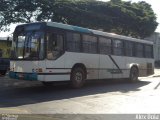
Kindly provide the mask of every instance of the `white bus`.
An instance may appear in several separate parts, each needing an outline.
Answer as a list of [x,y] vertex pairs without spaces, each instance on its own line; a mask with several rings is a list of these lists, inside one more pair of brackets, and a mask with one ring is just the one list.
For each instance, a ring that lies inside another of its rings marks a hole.
[[154,73],[153,45],[153,43],[151,42],[133,38],[100,31],[79,27],[75,26],[52,22],[39,22],[35,23],[18,25],[14,31],[13,46],[12,59],[10,62],[10,71],[9,76],[12,78],[25,80],[42,81],[45,85],[49,85],[56,81],[69,81],[74,88],[78,88],[83,86],[86,80],[101,79],[130,78],[127,80],[133,81],[137,81],[139,76],[146,76],[150,75]]

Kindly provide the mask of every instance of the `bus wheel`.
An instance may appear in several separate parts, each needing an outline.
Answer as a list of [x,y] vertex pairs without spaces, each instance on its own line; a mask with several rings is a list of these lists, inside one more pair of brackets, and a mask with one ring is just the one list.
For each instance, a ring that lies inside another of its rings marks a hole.
[[85,82],[86,76],[84,69],[80,68],[82,67],[76,67],[78,68],[74,68],[71,73],[71,84],[73,88],[79,88],[83,86]]
[[130,80],[131,82],[135,82],[138,81],[139,72],[137,67],[132,67],[130,71]]

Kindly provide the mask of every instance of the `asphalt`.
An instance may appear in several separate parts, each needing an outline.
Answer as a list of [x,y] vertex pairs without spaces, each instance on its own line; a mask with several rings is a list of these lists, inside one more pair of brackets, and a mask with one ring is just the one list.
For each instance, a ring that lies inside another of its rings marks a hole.
[[[81,114],[124,114],[137,114],[141,113],[146,114],[146,113],[151,114],[151,113],[155,114],[159,114],[160,102],[159,103],[160,97],[159,95],[160,91],[160,70],[156,69],[154,75],[147,77],[139,78],[138,82],[132,84],[124,80],[114,80],[96,81],[88,82],[83,88],[79,89],[74,89],[70,88],[67,84],[60,85],[56,85],[52,87],[47,87],[43,86],[40,82],[32,82],[15,80],[11,79],[6,76],[0,77],[0,113],[25,114],[38,114],[34,116],[30,115],[35,119],[42,118],[50,119],[66,118],[70,119],[72,117],[66,115],[70,114],[72,115]],[[87,119],[94,118],[90,116],[83,116],[84,120],[87,117]],[[65,114],[65,115],[55,116],[51,116],[54,114]],[[25,120],[26,116],[23,116]],[[99,115],[97,119],[101,117]]]

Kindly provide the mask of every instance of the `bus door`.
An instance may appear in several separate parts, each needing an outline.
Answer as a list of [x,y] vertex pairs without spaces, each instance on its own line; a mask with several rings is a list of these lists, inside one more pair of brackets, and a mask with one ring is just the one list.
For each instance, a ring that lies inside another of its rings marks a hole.
[[112,78],[123,78],[124,74],[123,76],[124,73],[123,73],[126,66],[125,67],[126,61],[126,57],[124,55],[124,42],[121,40],[117,39],[113,39],[112,44],[112,51],[113,55],[109,58],[112,60],[113,66],[112,74]]
[[101,37],[99,38],[100,58],[100,66],[99,77],[100,79],[111,78],[122,78],[123,76],[123,72],[125,71],[123,71],[125,67],[126,57],[124,57],[124,48],[123,50],[124,45],[123,41],[119,40],[112,39],[110,38],[106,38]]
[[54,81],[60,80],[65,80],[65,78],[63,79],[63,75],[60,76],[60,74],[64,73],[64,65],[65,61],[64,52],[64,36],[63,32],[56,31],[52,30],[54,31],[49,31],[47,34],[46,41],[47,39],[47,53],[46,58],[47,56],[46,65],[46,71],[48,74],[47,76],[46,74],[46,79],[44,80],[49,81],[51,80],[52,81],[56,80]]
[[113,65],[112,74],[112,78],[124,78],[125,76],[125,71],[127,70],[124,70],[125,66],[125,64],[126,58],[122,56],[111,56],[112,58],[111,57]]
[[99,59],[99,79],[113,78],[112,77],[112,75],[113,63],[110,58],[111,50],[111,39],[103,37],[99,37],[99,50],[100,54]]

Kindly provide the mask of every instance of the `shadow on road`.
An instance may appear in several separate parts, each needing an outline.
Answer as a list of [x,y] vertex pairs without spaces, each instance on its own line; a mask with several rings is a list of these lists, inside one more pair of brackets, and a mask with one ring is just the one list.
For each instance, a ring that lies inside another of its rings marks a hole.
[[84,87],[80,89],[73,89],[71,88],[67,85],[66,84],[62,85],[58,85],[51,87],[44,87],[44,86],[40,84],[36,85],[31,83],[32,82],[23,82],[25,83],[18,85],[20,86],[12,87],[10,86],[4,89],[5,88],[0,89],[0,107],[14,107],[22,105],[32,104],[37,103],[50,101],[67,99],[72,98],[85,96],[92,95],[114,92],[118,91],[124,93],[130,92],[133,91],[137,91],[141,90],[139,88],[146,85],[150,83],[151,82],[145,81],[139,81],[135,83],[129,83],[123,80],[117,80],[119,81],[112,80],[108,80],[110,81],[97,81],[87,82],[85,86],[86,87]]

